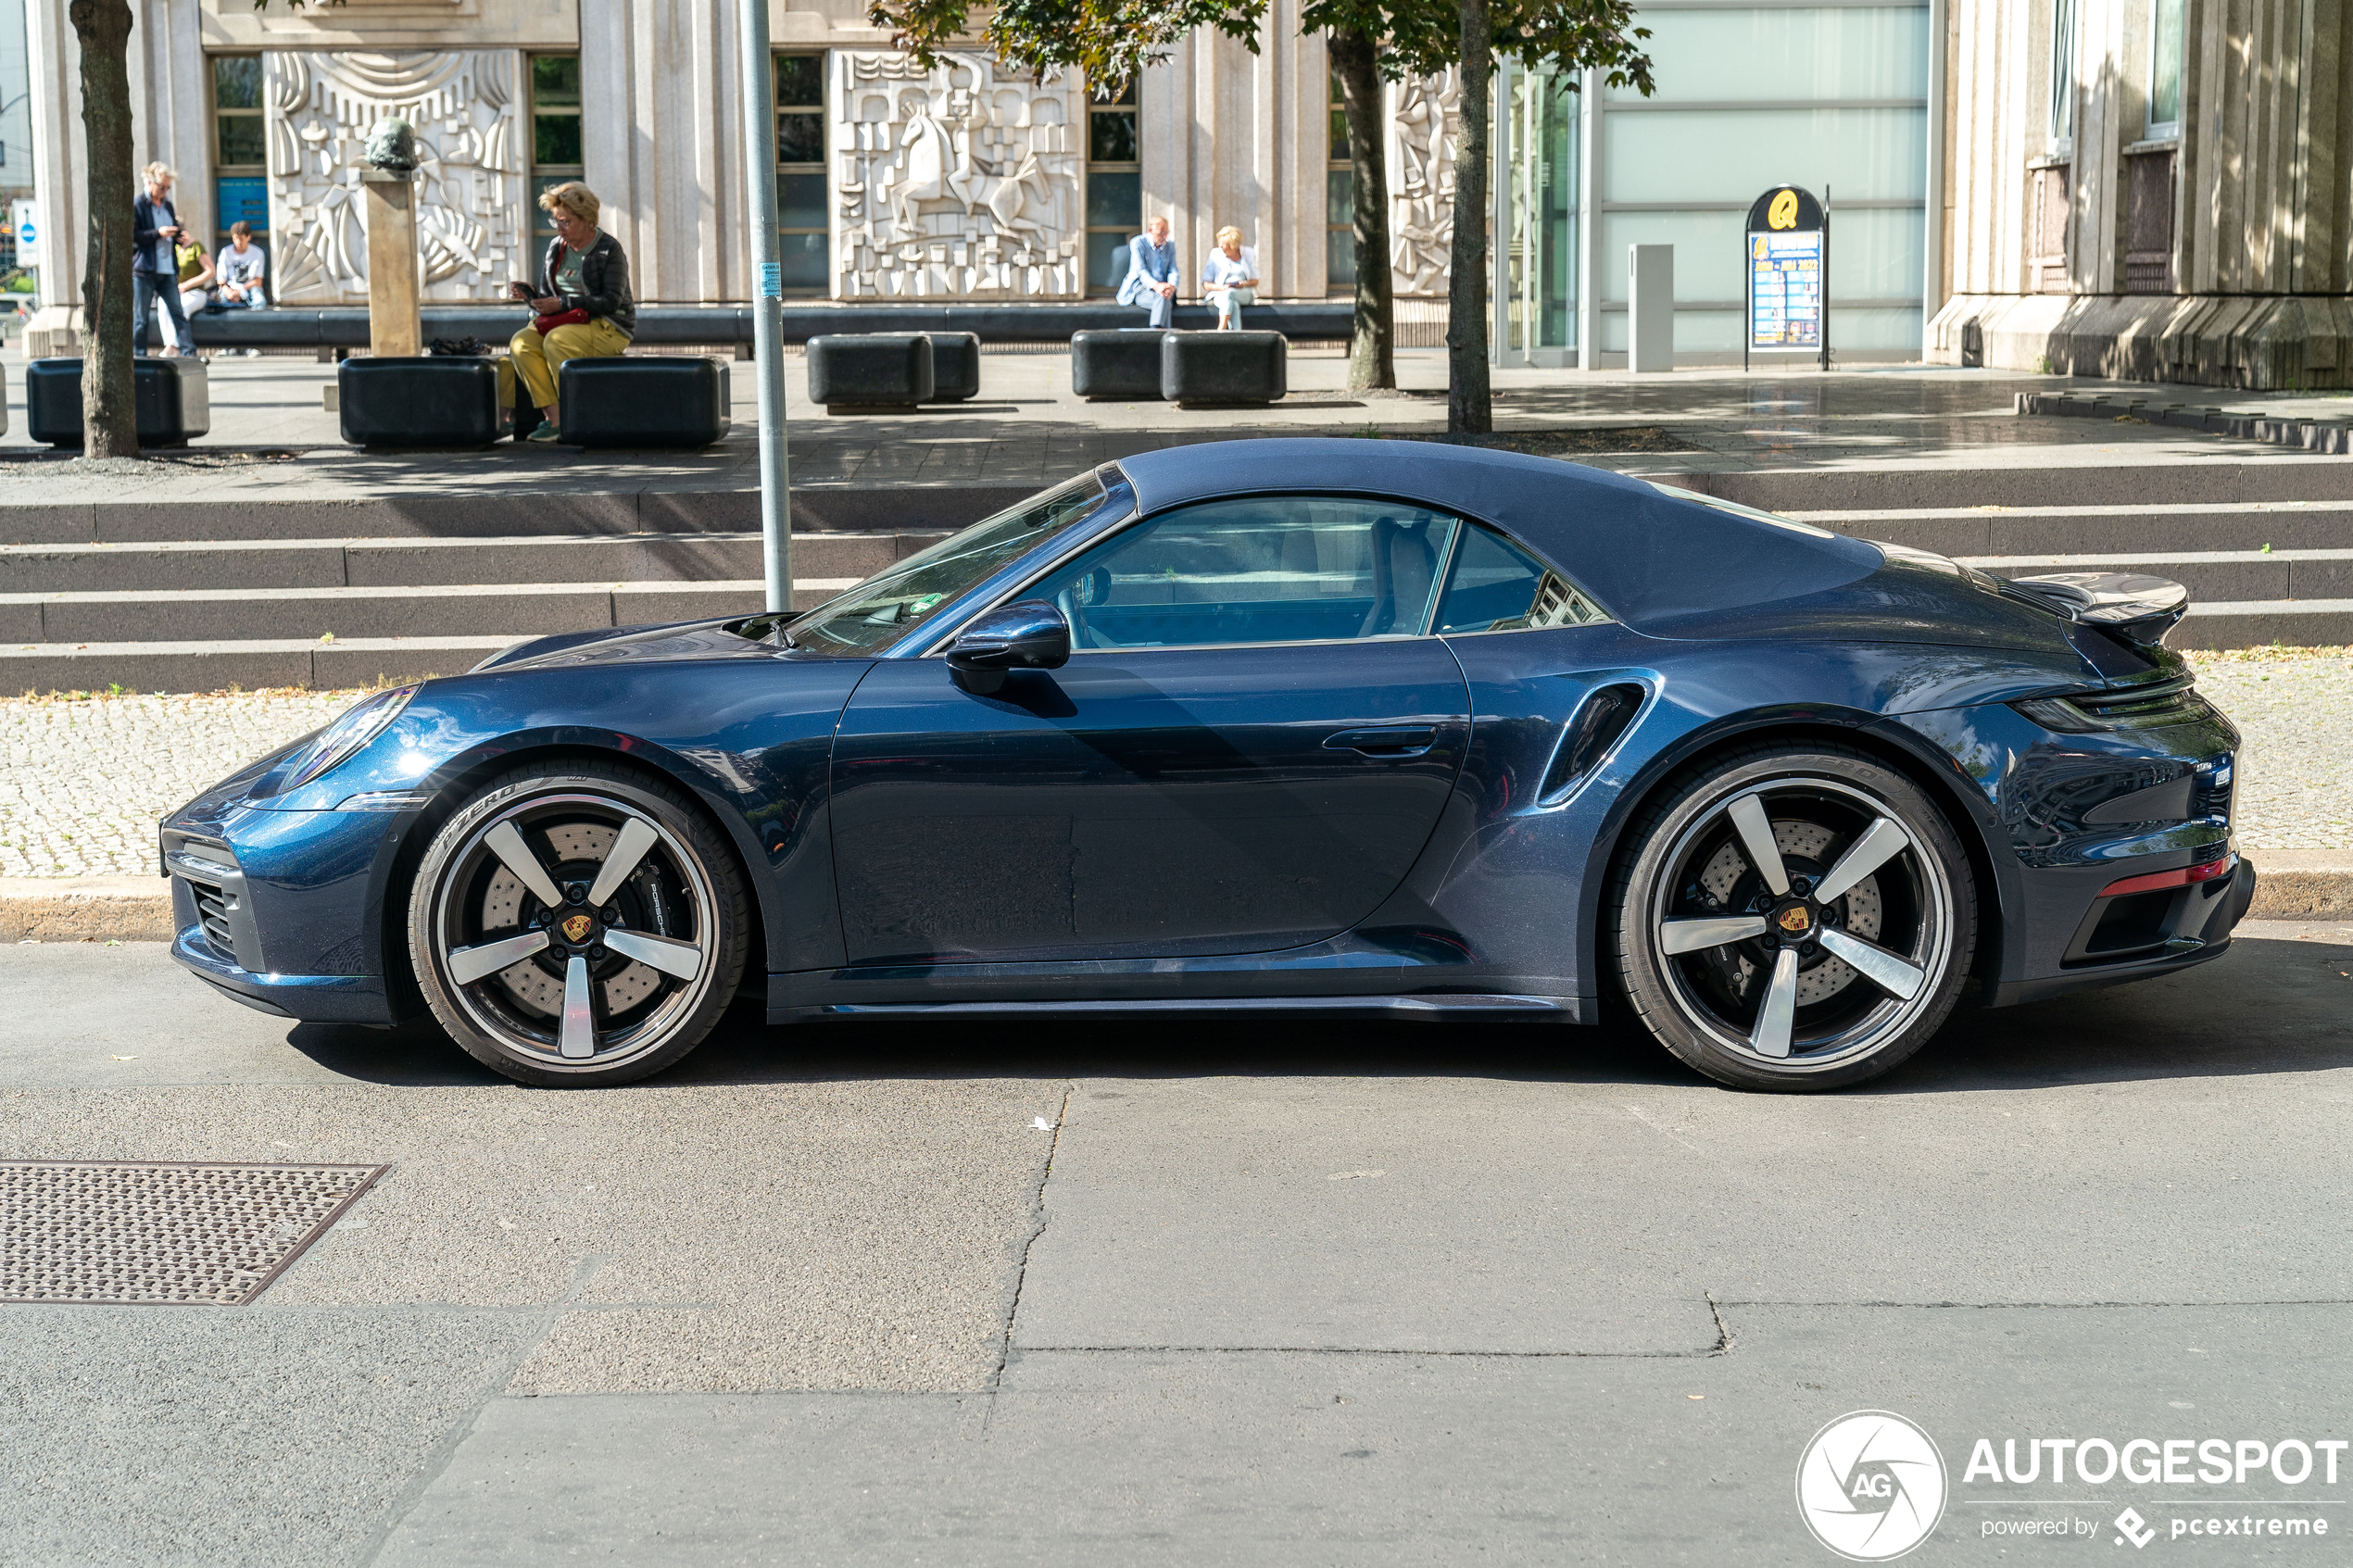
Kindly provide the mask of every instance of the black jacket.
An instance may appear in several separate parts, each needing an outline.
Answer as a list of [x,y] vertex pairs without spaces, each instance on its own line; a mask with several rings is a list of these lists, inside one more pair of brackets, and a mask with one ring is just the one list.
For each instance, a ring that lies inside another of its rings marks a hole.
[[[159,240],[161,228],[179,226],[176,214],[169,199],[157,203],[143,191],[134,200],[133,215],[134,272],[158,273],[153,263],[153,248]],[[160,270],[160,275],[177,276],[176,255],[174,264]]]
[[[625,254],[610,235],[600,231],[596,240],[584,254],[580,281],[585,295],[566,299],[566,307],[585,308],[592,319],[610,319],[623,332],[633,334],[637,316]],[[560,238],[552,240],[544,258],[539,286],[541,296],[556,295],[555,274],[564,251],[564,242]]]

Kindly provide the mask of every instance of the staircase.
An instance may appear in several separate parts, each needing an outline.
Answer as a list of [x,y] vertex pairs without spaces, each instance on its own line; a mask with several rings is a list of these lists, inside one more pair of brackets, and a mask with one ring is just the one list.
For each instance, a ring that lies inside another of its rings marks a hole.
[[[512,642],[545,633],[756,612],[764,601],[761,537],[757,533],[683,531],[671,533],[353,538],[217,537],[198,541],[105,537],[93,544],[0,545],[0,692],[207,690],[289,686],[347,687],[464,670]],[[797,532],[792,545],[797,604],[806,608],[940,537],[936,532]],[[266,504],[244,515],[208,518],[210,533],[267,534],[272,521]],[[98,526],[102,535],[143,531],[129,515],[121,527]]]
[[1926,549],[2006,577],[2068,571],[2138,571],[2180,582],[2191,592],[2191,608],[2169,642],[2186,648],[2353,645],[2353,465],[2315,458],[2135,467],[1960,470],[1922,470],[1691,476],[1674,482],[1854,535]]
[[[466,669],[515,640],[551,633],[753,612],[762,605],[761,538],[742,526],[752,510],[736,492],[675,497],[676,505],[600,505],[598,495],[510,493],[432,506],[362,503],[346,513],[364,537],[324,537],[334,508],[257,499],[249,506],[100,505],[43,524],[70,542],[0,544],[0,692],[353,686]],[[1789,470],[1662,477],[1852,534],[1932,550],[2008,576],[2068,571],[2138,571],[2183,582],[2194,604],[2171,641],[2184,647],[2353,644],[2353,462],[2314,456],[2148,466]],[[812,605],[1017,496],[1012,492],[872,485],[811,493],[812,527],[797,521],[793,554],[798,604]],[[208,538],[181,539],[190,518]]]

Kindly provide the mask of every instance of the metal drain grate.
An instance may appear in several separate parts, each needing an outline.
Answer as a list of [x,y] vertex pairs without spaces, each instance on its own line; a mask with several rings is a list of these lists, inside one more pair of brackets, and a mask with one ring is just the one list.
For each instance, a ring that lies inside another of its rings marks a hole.
[[384,1172],[388,1166],[0,1160],[0,1302],[243,1305],[251,1301]]

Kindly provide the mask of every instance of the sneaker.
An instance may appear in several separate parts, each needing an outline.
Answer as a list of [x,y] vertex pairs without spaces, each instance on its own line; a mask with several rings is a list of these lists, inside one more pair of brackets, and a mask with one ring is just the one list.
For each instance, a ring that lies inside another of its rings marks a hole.
[[539,427],[531,433],[527,440],[535,443],[558,443],[560,439],[560,432],[556,426],[543,422]]

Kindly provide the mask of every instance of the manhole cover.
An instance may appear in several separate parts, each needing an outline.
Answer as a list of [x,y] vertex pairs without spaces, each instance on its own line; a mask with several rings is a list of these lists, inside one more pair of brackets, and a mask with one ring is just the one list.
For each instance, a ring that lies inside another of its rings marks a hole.
[[0,1160],[0,1302],[241,1305],[251,1301],[388,1168],[384,1166]]

